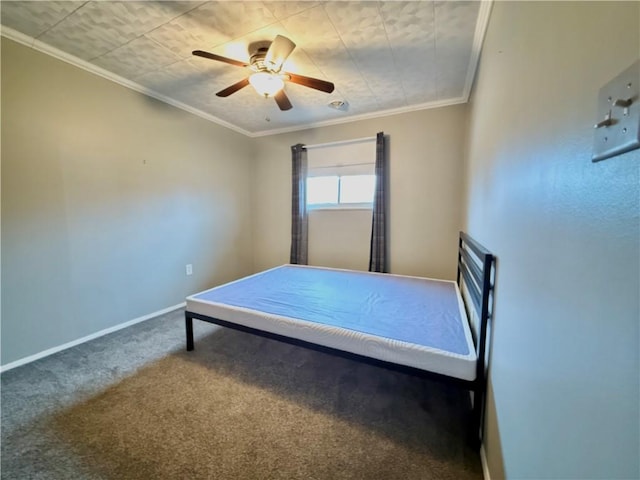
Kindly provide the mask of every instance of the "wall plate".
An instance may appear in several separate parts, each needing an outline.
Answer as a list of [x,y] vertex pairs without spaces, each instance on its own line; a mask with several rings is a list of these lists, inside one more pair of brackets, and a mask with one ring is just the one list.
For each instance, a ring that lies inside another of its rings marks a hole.
[[594,144],[592,161],[597,162],[621,154],[640,147],[640,59],[600,89],[598,97],[598,119],[595,125]]

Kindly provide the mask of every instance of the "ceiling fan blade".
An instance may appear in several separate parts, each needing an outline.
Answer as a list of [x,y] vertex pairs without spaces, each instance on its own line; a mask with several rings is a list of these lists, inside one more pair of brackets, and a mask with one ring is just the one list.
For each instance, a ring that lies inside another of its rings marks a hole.
[[221,56],[208,52],[200,50],[196,50],[192,52],[193,55],[230,64],[236,66],[245,67],[249,66],[249,64],[236,60]]
[[246,78],[216,93],[216,96],[222,97],[226,97],[234,93],[248,85],[249,85],[249,80],[250,79]]
[[287,58],[292,52],[296,46],[296,44],[286,37],[277,34],[275,38],[271,44],[266,54],[264,61],[267,67],[273,71],[278,72]]
[[322,91],[328,93],[332,93],[335,87],[333,83],[326,81],[310,77],[289,73],[287,72],[286,74],[291,82],[311,88]]
[[292,105],[283,88],[274,96],[274,98],[280,110],[284,111],[288,110],[292,108]]

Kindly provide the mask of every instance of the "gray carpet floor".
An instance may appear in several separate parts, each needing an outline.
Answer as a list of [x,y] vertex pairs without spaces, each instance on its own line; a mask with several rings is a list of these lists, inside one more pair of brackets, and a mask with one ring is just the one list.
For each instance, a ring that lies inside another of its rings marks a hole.
[[479,455],[465,443],[468,394],[450,386],[195,321],[196,349],[192,353],[184,350],[183,312],[178,310],[1,374],[1,477],[5,479],[441,479],[482,479]]

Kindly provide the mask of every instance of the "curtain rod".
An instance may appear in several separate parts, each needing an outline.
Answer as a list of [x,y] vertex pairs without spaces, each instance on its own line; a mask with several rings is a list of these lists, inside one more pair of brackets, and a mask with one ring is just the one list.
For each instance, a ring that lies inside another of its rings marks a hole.
[[326,147],[333,146],[342,145],[367,141],[373,141],[377,139],[376,135],[371,137],[366,137],[341,141],[331,142],[321,144],[307,145],[303,146],[304,149],[310,149]]

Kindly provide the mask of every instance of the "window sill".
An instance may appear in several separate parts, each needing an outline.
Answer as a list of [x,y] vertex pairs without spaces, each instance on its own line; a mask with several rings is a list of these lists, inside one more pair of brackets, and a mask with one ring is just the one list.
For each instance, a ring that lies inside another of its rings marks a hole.
[[348,204],[323,204],[319,205],[307,206],[307,210],[310,212],[317,211],[330,211],[353,210],[373,210],[373,203],[350,203]]

